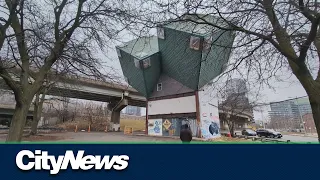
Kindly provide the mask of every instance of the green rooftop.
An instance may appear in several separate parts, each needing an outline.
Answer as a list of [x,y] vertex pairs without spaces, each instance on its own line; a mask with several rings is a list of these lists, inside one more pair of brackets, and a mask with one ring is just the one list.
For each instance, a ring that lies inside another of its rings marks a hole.
[[[116,47],[119,59],[124,76],[129,84],[147,98],[155,94],[160,95],[155,98],[162,96],[169,96],[181,93],[179,88],[183,87],[189,91],[194,91],[199,89],[223,72],[229,59],[231,53],[231,49],[235,36],[234,32],[222,30],[203,23],[206,21],[221,27],[227,27],[227,23],[219,17],[197,14],[199,15],[189,15],[177,20],[169,20],[168,23],[160,25],[157,29],[157,36],[145,37],[138,38],[130,41],[121,46]],[[167,77],[172,80],[170,82],[160,77]]]
[[128,42],[121,46],[118,46],[118,48],[124,51],[129,54],[138,59],[143,59],[152,55],[158,52],[159,51],[158,44],[158,39],[156,36],[153,36],[149,37],[142,37]]

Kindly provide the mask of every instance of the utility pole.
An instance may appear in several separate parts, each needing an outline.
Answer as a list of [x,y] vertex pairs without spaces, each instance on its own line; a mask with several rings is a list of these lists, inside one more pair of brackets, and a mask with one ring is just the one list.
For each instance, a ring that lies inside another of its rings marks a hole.
[[265,125],[265,121],[262,110],[260,111],[261,115],[261,119],[263,124],[263,128],[266,129]]
[[304,134],[306,134],[306,131],[303,119],[300,111],[300,107],[297,100],[299,98],[297,97],[296,96],[295,100],[298,107],[298,111],[301,123],[302,123],[302,126],[304,130]]

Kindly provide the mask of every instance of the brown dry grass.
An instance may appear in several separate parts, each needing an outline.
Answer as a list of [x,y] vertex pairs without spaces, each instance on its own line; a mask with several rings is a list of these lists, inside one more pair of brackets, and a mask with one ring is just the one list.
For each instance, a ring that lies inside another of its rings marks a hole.
[[[120,123],[120,127],[121,131],[123,131],[125,126],[127,126],[132,127],[134,131],[140,131],[145,130],[145,119],[142,117],[135,117],[123,116],[125,117],[121,117]],[[88,131],[89,126],[89,122],[85,120],[78,118],[80,119],[76,119],[76,121],[61,123],[63,124],[58,124],[57,126],[64,129],[68,131],[74,131],[77,125],[78,131],[79,131],[83,130]],[[101,120],[94,120],[92,126],[91,124],[90,130],[93,131],[101,132],[105,131],[107,125],[110,125],[108,119],[103,119]]]
[[141,131],[145,130],[145,120],[143,119],[121,119],[120,122],[120,127],[121,131],[123,131],[125,126],[132,127],[133,129],[133,131]]

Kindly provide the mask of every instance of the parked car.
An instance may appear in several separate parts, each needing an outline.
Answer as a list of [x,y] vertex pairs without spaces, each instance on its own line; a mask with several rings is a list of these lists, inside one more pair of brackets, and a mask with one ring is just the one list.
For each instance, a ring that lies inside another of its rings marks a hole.
[[264,137],[277,138],[281,138],[282,136],[283,135],[279,132],[277,132],[271,129],[258,129],[256,132],[259,137]]
[[258,134],[256,132],[251,129],[244,129],[243,131],[242,129],[242,133],[241,131],[242,135],[251,136],[255,136]]

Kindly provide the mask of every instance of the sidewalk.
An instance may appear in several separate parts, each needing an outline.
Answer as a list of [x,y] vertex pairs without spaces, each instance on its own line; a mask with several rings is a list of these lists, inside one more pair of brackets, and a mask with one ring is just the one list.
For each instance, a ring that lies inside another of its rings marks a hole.
[[318,138],[318,135],[316,134],[303,134],[301,133],[302,134],[297,133],[299,134],[296,134],[292,133],[294,134],[288,133],[282,133],[285,135],[297,136],[306,137],[313,137]]

